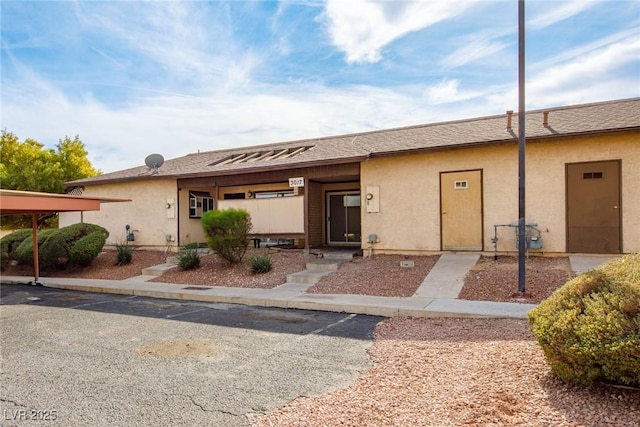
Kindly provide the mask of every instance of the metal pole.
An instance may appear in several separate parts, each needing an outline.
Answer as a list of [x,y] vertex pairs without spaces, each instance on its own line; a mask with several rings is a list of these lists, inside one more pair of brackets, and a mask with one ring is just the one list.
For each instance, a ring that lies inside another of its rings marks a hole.
[[33,213],[32,216],[32,227],[33,257],[34,279],[34,285],[38,285],[39,281],[39,253],[38,242],[37,219],[37,214]]
[[526,143],[525,132],[525,31],[524,27],[525,23],[525,0],[518,0],[518,37],[519,41],[518,58],[518,62],[519,80],[518,78],[519,100],[518,118],[519,124],[518,163],[519,214],[518,229],[518,236],[519,240],[518,249],[518,290],[521,294],[525,294],[525,269],[526,230],[525,213],[525,147]]

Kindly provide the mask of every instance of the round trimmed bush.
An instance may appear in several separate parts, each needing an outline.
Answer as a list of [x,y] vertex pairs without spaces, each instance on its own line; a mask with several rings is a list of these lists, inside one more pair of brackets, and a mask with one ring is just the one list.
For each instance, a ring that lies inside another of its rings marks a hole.
[[4,269],[8,264],[11,260],[15,260],[15,251],[20,244],[26,239],[31,240],[32,233],[32,229],[26,228],[15,231],[5,236],[0,239],[0,252],[2,256],[1,263],[1,268]]
[[69,253],[69,263],[73,265],[83,266],[87,266],[101,253],[109,233],[105,233],[100,230],[95,231],[90,233],[76,241],[71,247]]
[[[31,234],[26,238],[14,249],[14,259],[18,261],[19,264],[28,266],[33,265],[33,240]],[[46,229],[38,232],[38,247],[40,248],[52,233],[56,231],[56,229]]]
[[[109,234],[107,230],[100,226],[93,224],[81,223],[78,223],[55,230],[43,244],[40,249],[41,263],[43,270],[49,270],[55,267],[64,267],[70,264],[84,266],[89,264],[100,252]],[[82,250],[86,250],[88,254],[80,254]],[[74,248],[79,242],[81,246],[74,250]],[[92,237],[87,237],[92,234],[96,234]]]
[[615,259],[568,282],[535,308],[529,312],[529,319],[536,337],[554,374],[566,381],[589,385],[595,382],[604,381],[625,385],[640,387],[640,254]]

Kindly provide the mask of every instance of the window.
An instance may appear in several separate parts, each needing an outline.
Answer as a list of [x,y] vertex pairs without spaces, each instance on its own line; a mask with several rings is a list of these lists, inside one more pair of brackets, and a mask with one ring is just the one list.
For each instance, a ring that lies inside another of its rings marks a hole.
[[234,200],[245,199],[245,193],[226,193],[223,195],[223,199],[226,200]]
[[583,179],[603,179],[603,172],[584,172],[583,175]]
[[255,192],[255,198],[258,199],[270,198],[285,197],[289,197],[294,196],[294,194],[293,190],[282,190],[280,191],[273,191]]
[[467,180],[463,180],[461,181],[454,181],[454,189],[467,189],[468,187],[468,182]]
[[214,209],[214,199],[209,195],[211,193],[194,191],[189,191],[189,218],[198,218],[202,217],[203,213]]
[[361,196],[359,195],[347,195],[343,196],[343,206],[346,207],[360,207],[361,205]]

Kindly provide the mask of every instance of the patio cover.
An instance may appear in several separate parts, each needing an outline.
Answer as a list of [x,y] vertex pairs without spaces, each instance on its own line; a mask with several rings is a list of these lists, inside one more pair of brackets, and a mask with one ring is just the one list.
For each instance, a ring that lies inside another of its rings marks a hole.
[[131,199],[78,196],[71,195],[11,190],[0,189],[0,215],[31,215],[32,218],[34,267],[34,284],[39,284],[39,267],[37,237],[37,218],[39,214],[55,213],[62,212],[95,211],[100,210],[100,203],[119,202],[124,202],[131,201]]

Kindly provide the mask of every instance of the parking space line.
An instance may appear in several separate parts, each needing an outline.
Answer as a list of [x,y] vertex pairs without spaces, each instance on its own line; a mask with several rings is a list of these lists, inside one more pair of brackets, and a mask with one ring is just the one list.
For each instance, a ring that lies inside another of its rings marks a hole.
[[208,310],[211,308],[207,307],[202,309],[189,311],[189,312],[180,313],[167,315],[166,318],[173,318],[185,315],[190,314],[196,313]]
[[324,327],[315,330],[309,333],[310,334],[318,334],[323,332],[329,329],[347,321],[358,315],[356,314],[350,314],[350,315],[338,321]]
[[74,306],[64,307],[60,307],[63,308],[71,308],[69,309],[81,308],[89,306],[104,304],[109,303],[114,301],[100,301],[98,302],[97,302],[82,304]]

